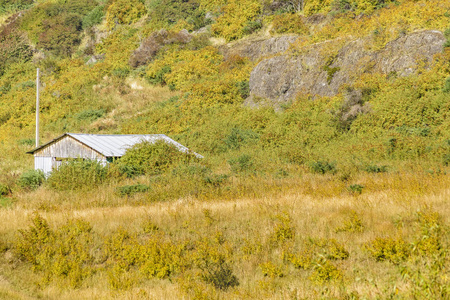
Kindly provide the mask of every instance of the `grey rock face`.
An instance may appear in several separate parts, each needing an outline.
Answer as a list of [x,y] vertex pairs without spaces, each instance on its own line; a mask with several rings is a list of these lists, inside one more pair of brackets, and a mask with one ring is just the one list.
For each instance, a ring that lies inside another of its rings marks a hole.
[[378,51],[371,50],[366,47],[370,37],[356,40],[344,45],[334,57],[323,51],[328,42],[312,45],[298,55],[284,54],[263,60],[257,65],[251,73],[249,85],[250,89],[250,96],[245,103],[249,105],[256,105],[261,99],[265,99],[276,106],[286,103],[300,93],[315,96],[335,96],[343,85],[350,85],[360,76],[364,73],[380,72],[386,74],[394,73],[398,76],[406,76],[413,73],[420,64],[430,65],[435,54],[442,52],[445,39],[444,35],[438,31],[422,31],[403,36],[390,42],[382,49]]
[[290,35],[288,36],[276,37],[264,40],[249,41],[245,41],[232,45],[225,45],[219,49],[222,54],[226,57],[233,55],[237,55],[248,58],[253,61],[257,61],[259,59],[267,56],[272,55],[278,54],[284,52],[289,49],[290,45],[296,41],[298,37],[297,35]]

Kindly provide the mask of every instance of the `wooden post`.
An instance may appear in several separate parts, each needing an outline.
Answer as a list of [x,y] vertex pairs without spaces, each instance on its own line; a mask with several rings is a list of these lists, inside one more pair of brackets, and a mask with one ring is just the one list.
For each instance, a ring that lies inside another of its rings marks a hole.
[[40,84],[40,77],[39,79],[40,74],[39,73],[40,69],[38,67],[37,70],[36,89],[36,136],[35,140],[36,146],[37,148],[39,145],[39,100],[40,90],[39,92]]

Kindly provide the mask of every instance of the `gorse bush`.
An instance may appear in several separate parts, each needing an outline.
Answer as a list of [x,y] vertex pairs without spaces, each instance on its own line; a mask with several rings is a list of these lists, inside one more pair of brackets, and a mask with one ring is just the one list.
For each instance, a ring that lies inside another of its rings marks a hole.
[[[217,18],[216,23],[212,24],[211,30],[213,34],[224,38],[228,41],[240,38],[245,34],[246,26],[248,27],[255,19],[260,12],[261,6],[259,2],[254,0],[245,0],[241,1],[235,0],[229,0],[221,9],[222,14]],[[253,30],[247,30],[249,33]]]
[[395,264],[397,264],[406,259],[410,256],[411,252],[410,246],[401,238],[394,239],[392,238],[383,238],[377,237],[371,242],[366,244],[365,248],[371,255],[374,258],[378,261],[383,261],[387,260]]
[[54,279],[61,278],[72,287],[78,287],[84,279],[90,275],[91,271],[88,265],[92,260],[90,253],[92,245],[91,227],[88,223],[81,220],[71,220],[65,225],[55,231],[51,229],[46,220],[36,213],[32,219],[32,224],[29,229],[20,231],[16,245],[15,250],[17,257],[26,262],[31,264],[34,270],[42,272],[42,279],[40,284],[44,286]]
[[107,8],[106,16],[106,20],[109,28],[113,28],[117,25],[122,24],[131,24],[137,21],[142,16],[146,13],[146,9],[144,5],[141,1],[137,0],[133,0],[129,1],[125,0],[114,0]]
[[40,170],[29,170],[25,172],[19,177],[17,184],[21,187],[25,189],[34,190],[44,183],[45,179],[45,177],[44,173]]
[[284,34],[288,33],[303,34],[307,34],[309,30],[307,26],[304,24],[303,20],[299,15],[295,14],[288,13],[286,14],[276,15],[273,20],[271,32],[274,33]]
[[70,159],[66,161],[62,161],[60,166],[52,171],[47,181],[49,187],[53,189],[62,191],[67,190],[87,190],[95,188],[107,180],[108,176],[108,167],[96,160]]

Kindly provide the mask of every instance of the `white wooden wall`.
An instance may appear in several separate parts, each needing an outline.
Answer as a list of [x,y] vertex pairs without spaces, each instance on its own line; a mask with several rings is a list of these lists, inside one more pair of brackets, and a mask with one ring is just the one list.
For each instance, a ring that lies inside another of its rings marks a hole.
[[106,158],[102,155],[89,147],[81,143],[69,136],[66,136],[59,140],[34,153],[35,165],[35,170],[42,170],[47,177],[49,175],[53,168],[57,168],[61,165],[61,161],[56,158],[81,158],[88,159],[97,160],[104,165],[107,163]]
[[34,158],[35,166],[35,170],[42,170],[47,177],[49,174],[52,170],[52,157],[35,156]]

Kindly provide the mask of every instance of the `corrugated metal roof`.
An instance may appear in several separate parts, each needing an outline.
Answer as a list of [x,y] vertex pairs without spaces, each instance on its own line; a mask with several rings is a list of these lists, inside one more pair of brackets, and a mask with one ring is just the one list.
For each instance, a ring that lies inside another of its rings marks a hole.
[[[61,136],[56,138],[48,143],[27,152],[33,154],[46,146],[59,140],[65,136],[69,136],[98,152],[106,157],[120,157],[124,155],[126,150],[136,144],[145,141],[153,143],[157,141],[162,140],[169,144],[173,145],[182,152],[187,153],[191,151],[188,148],[184,146],[163,134],[146,134],[112,135],[84,134],[66,133]],[[194,152],[191,153],[199,158],[203,158],[203,156]]]

